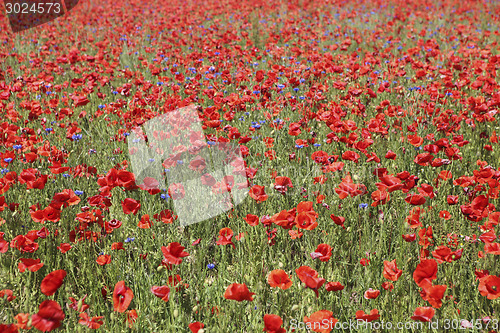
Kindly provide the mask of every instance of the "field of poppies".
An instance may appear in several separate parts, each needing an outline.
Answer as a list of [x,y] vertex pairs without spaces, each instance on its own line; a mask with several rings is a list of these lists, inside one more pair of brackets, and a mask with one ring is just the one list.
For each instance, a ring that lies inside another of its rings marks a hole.
[[[0,332],[46,331],[159,332],[404,332],[438,331],[496,332],[500,325],[500,242],[498,238],[500,181],[499,1],[380,1],[237,0],[105,1],[83,0],[69,14],[47,24],[14,34],[5,16],[0,21]],[[181,183],[162,190],[152,179],[138,183],[131,167],[128,139],[146,121],[193,105],[202,121],[201,140],[210,145],[225,143],[237,145],[244,161],[235,173],[248,180],[242,187],[229,175],[222,180],[213,178],[201,159],[184,147],[163,161],[164,173],[177,164],[188,165],[214,194],[246,187],[248,195],[241,203],[215,217],[187,226],[180,225],[174,202],[185,194]]]

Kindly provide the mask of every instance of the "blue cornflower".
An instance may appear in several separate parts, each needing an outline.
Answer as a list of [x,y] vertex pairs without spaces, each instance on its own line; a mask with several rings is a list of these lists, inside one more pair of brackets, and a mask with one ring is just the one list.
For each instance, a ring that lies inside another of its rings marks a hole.
[[133,237],[131,238],[129,237],[125,239],[125,243],[127,243],[131,242],[135,240],[135,238]]
[[214,145],[217,143],[213,141],[207,141],[207,144],[210,145]]
[[7,163],[9,163],[13,161],[13,159],[11,158],[6,158],[3,160]]
[[16,145],[18,144],[12,146],[14,147],[12,148],[17,149],[22,149],[22,145]]
[[73,140],[80,140],[82,138],[82,134],[74,134],[72,137]]
[[79,190],[75,190],[74,193],[79,196],[84,194],[84,192]]
[[359,203],[359,208],[367,208],[368,206],[368,204],[366,203],[361,203],[360,205]]
[[211,263],[207,265],[207,268],[211,270],[215,268],[215,264]]

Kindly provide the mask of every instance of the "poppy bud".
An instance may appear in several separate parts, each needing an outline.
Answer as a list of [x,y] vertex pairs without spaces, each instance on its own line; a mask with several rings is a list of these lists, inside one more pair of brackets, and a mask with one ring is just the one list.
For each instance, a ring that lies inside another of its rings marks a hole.
[[176,308],[173,312],[174,319],[175,317],[176,319],[179,315],[179,312]]
[[295,311],[299,309],[299,306],[295,304],[295,305],[292,306],[291,311]]

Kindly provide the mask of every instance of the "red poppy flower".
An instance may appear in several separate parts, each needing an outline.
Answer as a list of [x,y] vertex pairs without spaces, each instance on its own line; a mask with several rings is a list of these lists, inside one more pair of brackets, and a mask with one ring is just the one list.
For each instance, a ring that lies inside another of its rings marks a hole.
[[8,297],[6,297],[9,302],[15,299],[17,297],[13,295],[13,291],[9,289],[3,289],[5,290],[0,290],[0,299],[2,299],[6,296]]
[[134,200],[136,199],[127,198],[121,202],[124,214],[131,214],[136,215],[138,212],[141,206],[140,201]]
[[130,288],[126,286],[124,281],[120,281],[115,284],[113,295],[113,306],[115,311],[122,313],[126,311],[132,300],[134,296],[133,292]]
[[173,200],[179,200],[184,198],[185,196],[185,191],[184,186],[180,183],[173,183],[169,186],[168,190],[168,194],[172,199]]
[[42,280],[41,285],[41,289],[42,293],[48,296],[49,296],[53,295],[62,284],[64,279],[67,274],[65,270],[57,270],[50,273]]
[[279,192],[282,194],[285,194],[288,189],[289,188],[293,188],[293,185],[289,177],[283,177],[279,176],[281,177],[276,177],[275,180],[274,188]]
[[250,292],[245,284],[240,284],[234,283],[230,285],[229,285],[225,292],[223,297],[226,299],[233,300],[240,302],[244,300],[251,301],[253,301],[253,295],[255,295],[256,294]]
[[60,246],[56,247],[62,252],[60,253],[65,253],[69,251],[72,247],[69,243],[61,243]]
[[342,159],[345,160],[354,161],[352,162],[358,163],[360,156],[360,155],[353,151],[347,151],[342,154]]
[[434,157],[432,154],[428,153],[420,153],[422,154],[418,154],[413,161],[421,166],[425,166],[429,165],[429,163]]
[[284,270],[278,269],[271,271],[267,279],[268,282],[271,287],[277,287],[281,289],[285,290],[291,287],[293,282],[292,281],[289,277]]
[[369,314],[366,314],[364,311],[360,310],[356,312],[356,320],[360,320],[364,321],[369,322],[379,319],[380,317],[379,313],[377,309],[372,309]]
[[395,259],[391,261],[384,261],[384,265],[383,276],[387,279],[391,281],[397,281],[401,275],[403,271],[398,269],[396,263],[396,259]]
[[182,250],[186,249],[180,243],[176,242],[171,242],[167,247],[163,246],[162,245],[161,250],[167,263],[175,265],[179,265],[182,261],[182,259],[181,258],[189,256],[189,253],[188,253]]
[[420,286],[423,280],[426,279],[433,280],[437,278],[437,265],[438,265],[436,261],[432,259],[422,259],[420,263],[417,266],[414,272],[413,271],[413,276],[414,280],[418,286]]
[[195,323],[190,323],[188,326],[192,333],[197,333],[202,329],[204,328],[204,324],[200,322],[193,322]]
[[325,289],[328,291],[340,291],[344,289],[345,287],[339,282],[329,282],[325,285]]
[[433,285],[429,279],[424,279],[420,285],[423,289],[420,293],[422,299],[429,302],[432,307],[436,308],[440,308],[442,305],[442,299],[447,288],[447,285]]
[[280,316],[272,314],[265,314],[263,318],[264,322],[264,327],[263,331],[269,333],[286,333],[285,329],[281,327],[283,323],[283,321]]
[[247,214],[247,216],[243,219],[251,226],[255,226],[259,224],[259,217],[256,215],[251,214]]
[[118,186],[122,187],[126,189],[132,189],[137,188],[137,187],[135,183],[135,176],[132,172],[125,170],[121,169],[123,170],[118,170],[116,176],[115,185]]
[[489,299],[496,299],[500,297],[500,277],[493,275],[487,275],[487,276],[480,278],[480,282],[478,288],[482,296],[486,296]]
[[138,315],[137,311],[134,309],[126,311],[126,320],[128,324],[129,328],[132,328],[136,321],[137,321]]
[[306,324],[306,328],[307,328],[315,332],[322,333],[330,333],[334,329],[335,325],[338,321],[337,319],[333,317],[333,312],[326,310],[321,310],[311,314],[309,317],[305,316],[304,321]]
[[454,205],[458,203],[458,196],[448,195],[447,197],[447,201],[448,205]]
[[250,189],[249,195],[255,200],[259,203],[267,200],[268,196],[265,192],[265,187],[263,186],[257,185],[253,185]]
[[385,204],[390,198],[390,197],[389,193],[384,190],[375,190],[371,195],[372,200],[374,201],[371,205],[372,207],[376,207],[379,205]]
[[111,256],[109,255],[100,255],[96,260],[97,264],[103,266],[107,264],[111,263]]
[[6,253],[8,250],[9,246],[9,242],[8,242],[5,240],[3,238],[5,234],[4,232],[0,232],[0,253]]
[[103,316],[91,317],[85,312],[83,312],[79,314],[80,318],[78,322],[83,325],[86,326],[91,329],[98,329],[104,323],[102,319],[105,317]]
[[31,317],[32,322],[32,326],[41,331],[46,332],[54,330],[61,326],[61,321],[66,317],[60,305],[56,302],[52,300],[46,300],[40,304],[38,312]]
[[71,302],[66,304],[69,308],[79,312],[83,312],[87,310],[90,307],[85,302],[87,295],[86,295],[80,300],[76,300],[76,299],[72,297],[68,297]]
[[124,246],[123,248],[123,243],[121,242],[113,242],[112,245],[111,250],[125,250]]
[[22,273],[27,269],[32,272],[36,272],[37,271],[42,267],[44,266],[40,259],[22,258],[20,258],[21,263],[18,263],[18,268],[21,273]]
[[408,234],[402,235],[402,238],[407,242],[412,242],[416,240],[416,235],[415,233],[413,234]]
[[318,277],[318,272],[308,266],[302,266],[295,270],[295,271],[301,282],[305,284],[306,288],[310,288],[311,289],[315,292],[317,298],[318,296],[319,298],[318,290],[326,281],[325,279],[321,278]]
[[178,216],[176,215],[172,215],[172,211],[168,209],[164,209],[166,210],[162,210],[159,214],[152,215],[155,219],[164,223],[167,224],[173,223],[173,221],[177,219]]
[[411,319],[423,322],[430,322],[434,316],[435,312],[434,308],[430,307],[417,307]]
[[405,199],[406,202],[412,205],[423,205],[426,201],[425,197],[423,195],[419,194],[408,194],[406,198]]
[[167,286],[152,286],[150,290],[156,297],[160,298],[164,301],[167,302],[169,299],[170,292],[170,288]]
[[382,287],[384,290],[391,291],[394,289],[394,285],[390,282],[386,282],[388,281],[382,283]]
[[139,222],[138,223],[138,227],[144,229],[148,229],[152,226],[152,222],[148,214],[143,214]]
[[[17,323],[14,325],[17,326],[17,329],[23,329],[27,330],[31,329],[31,326],[28,326],[30,315],[29,313],[19,313],[13,318],[17,320]],[[17,331],[18,330],[14,331],[17,332]]]
[[331,214],[330,217],[335,224],[341,226],[344,230],[345,228],[344,224],[345,222],[345,218],[340,216],[336,216],[333,214]]
[[397,156],[393,151],[390,150],[386,153],[385,158],[388,159],[395,160]]
[[375,290],[371,288],[369,288],[366,292],[365,290],[364,297],[366,299],[373,299],[377,298],[380,294],[380,290]]
[[326,262],[330,259],[332,252],[332,248],[330,245],[322,243],[318,245],[315,251],[315,253],[317,253],[320,255],[316,258],[319,258],[321,262]]
[[15,248],[22,252],[32,253],[36,251],[39,247],[39,244],[33,241],[27,237],[23,235],[19,235],[12,239],[9,245],[13,248]]
[[362,258],[360,261],[360,264],[363,266],[368,266],[370,264],[370,260],[366,258]]
[[489,254],[498,255],[500,255],[500,244],[498,243],[487,243],[486,245],[485,243],[484,251]]

